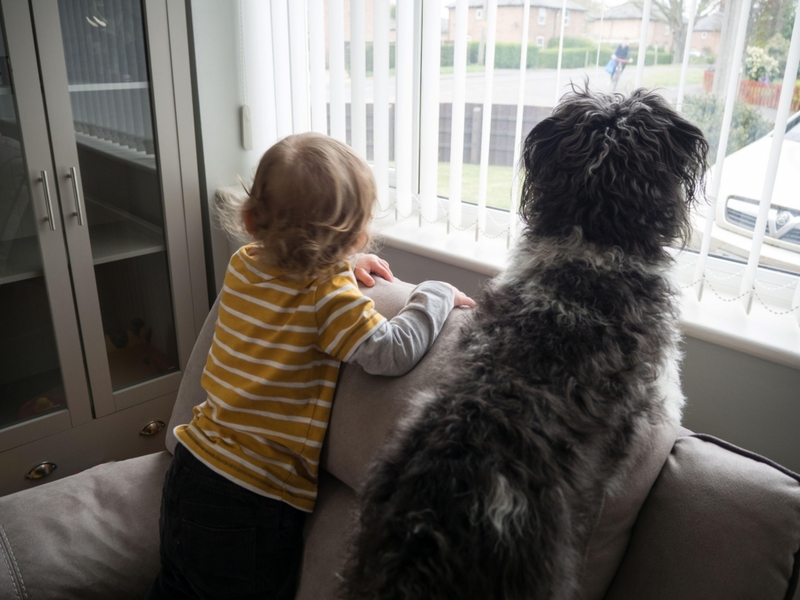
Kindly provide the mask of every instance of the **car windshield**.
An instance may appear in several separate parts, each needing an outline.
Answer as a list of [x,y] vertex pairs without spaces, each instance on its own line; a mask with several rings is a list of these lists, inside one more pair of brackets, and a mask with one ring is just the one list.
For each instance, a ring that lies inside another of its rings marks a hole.
[[800,116],[796,116],[795,118],[789,121],[785,135],[783,140],[790,140],[796,142],[800,142]]

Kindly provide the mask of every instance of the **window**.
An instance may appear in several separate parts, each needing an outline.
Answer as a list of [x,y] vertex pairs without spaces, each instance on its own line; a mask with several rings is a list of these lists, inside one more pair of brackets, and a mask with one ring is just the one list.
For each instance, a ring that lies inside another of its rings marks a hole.
[[541,26],[546,25],[547,13],[547,9],[541,6],[538,10],[538,18],[537,23]]
[[705,40],[706,38],[707,40],[707,33],[708,32],[705,31],[701,32],[701,39]]
[[[248,72],[262,73],[263,85],[275,97],[270,105],[273,136],[312,127],[348,141],[374,165],[383,213],[413,218],[413,223],[448,225],[451,232],[468,231],[480,238],[515,235],[514,211],[520,186],[515,169],[521,137],[550,112],[571,81],[581,86],[586,78],[593,89],[626,93],[640,86],[656,89],[705,132],[713,147],[707,189],[718,201],[693,215],[694,233],[689,250],[681,255],[683,280],[688,289],[742,302],[746,308],[770,304],[772,310],[800,313],[796,274],[800,273],[800,202],[794,190],[799,172],[786,162],[770,161],[773,130],[789,132],[779,148],[795,152],[800,103],[790,96],[780,105],[785,72],[793,90],[798,65],[786,65],[793,15],[762,3],[739,17],[751,24],[747,32],[731,30],[709,39],[705,30],[700,32],[710,48],[684,62],[695,23],[702,19],[726,26],[714,13],[666,24],[674,38],[688,41],[682,49],[669,42],[643,55],[637,50],[650,23],[642,22],[629,35],[631,62],[614,85],[603,67],[622,40],[611,36],[615,16],[628,6],[604,6],[598,19],[583,12],[588,37],[545,49],[545,35],[530,36],[530,0],[523,0],[522,30],[505,26],[497,0],[486,1],[477,33],[469,19],[468,0],[454,0],[449,16],[455,41],[441,41],[438,0],[412,0],[396,3],[397,29],[389,33],[389,0],[350,0],[352,14],[344,12],[344,0],[308,0],[307,12],[301,3],[273,0],[260,9],[270,16],[271,54],[259,71],[258,61],[247,55]],[[521,52],[533,37],[540,52]],[[308,75],[298,74],[296,65],[308,65]],[[742,65],[741,82],[734,79]],[[539,23],[547,11],[539,8]]]
[[476,9],[475,12],[475,16],[476,20],[482,20],[483,18],[483,9]]
[[670,34],[670,26],[669,24],[665,24],[664,27],[664,35],[667,36]]
[[569,26],[570,13],[569,9],[565,9],[564,14],[564,26],[567,27]]

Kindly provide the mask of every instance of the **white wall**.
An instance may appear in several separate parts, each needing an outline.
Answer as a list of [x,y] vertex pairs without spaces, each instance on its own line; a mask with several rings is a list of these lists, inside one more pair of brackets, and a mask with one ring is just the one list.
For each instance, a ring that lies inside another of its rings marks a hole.
[[[208,201],[212,203],[216,188],[237,184],[236,175],[245,176],[249,173],[248,154],[242,147],[240,139],[239,112],[241,106],[238,61],[238,13],[236,0],[190,0],[193,31],[202,144]],[[212,248],[216,288],[219,291],[228,260],[235,248],[231,248],[225,237],[215,226],[212,217]]]

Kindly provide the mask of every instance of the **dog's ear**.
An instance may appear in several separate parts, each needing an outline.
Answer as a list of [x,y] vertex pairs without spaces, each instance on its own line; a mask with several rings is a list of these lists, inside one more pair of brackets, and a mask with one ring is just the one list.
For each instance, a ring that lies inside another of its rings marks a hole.
[[573,90],[556,108],[552,115],[535,126],[527,137],[522,152],[525,174],[520,211],[532,234],[539,236],[568,237],[578,229],[586,240],[602,246],[617,246],[629,253],[655,257],[664,256],[663,246],[688,239],[690,232],[690,208],[704,193],[703,183],[708,147],[701,130],[675,112],[661,96],[643,89],[637,90],[629,96],[594,94],[585,89]]

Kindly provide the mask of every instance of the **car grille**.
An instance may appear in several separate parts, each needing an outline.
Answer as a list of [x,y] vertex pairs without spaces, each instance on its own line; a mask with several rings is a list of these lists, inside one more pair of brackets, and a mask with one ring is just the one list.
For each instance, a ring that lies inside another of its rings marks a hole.
[[[754,230],[756,222],[756,215],[734,208],[733,209],[730,203],[726,204],[725,219],[733,225],[752,231]],[[800,245],[800,228],[794,228],[780,238],[774,238],[786,242]],[[770,238],[769,233],[769,226],[766,224],[765,229],[766,237]],[[757,204],[753,203],[755,209],[753,212],[757,211]],[[794,211],[790,211],[796,216],[798,214]],[[737,197],[736,200],[744,200]],[[752,201],[747,201],[749,205]]]

